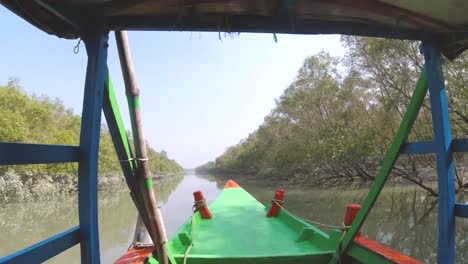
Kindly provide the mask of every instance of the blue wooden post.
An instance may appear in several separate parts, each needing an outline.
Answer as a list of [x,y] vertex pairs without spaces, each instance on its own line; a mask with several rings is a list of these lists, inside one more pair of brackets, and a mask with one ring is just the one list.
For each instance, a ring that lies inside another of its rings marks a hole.
[[79,194],[79,214],[81,249],[81,263],[100,263],[98,227],[97,188],[99,142],[101,123],[101,113],[103,101],[103,89],[105,84],[107,61],[108,33],[104,33],[85,40],[86,49],[88,54],[87,70],[85,83],[83,107],[82,114],[79,153],[80,155],[78,173],[79,178],[78,182]]
[[439,209],[438,222],[438,263],[442,263],[447,264],[454,263],[455,249],[455,217],[454,213],[455,201],[454,170],[454,166],[453,153],[451,147],[452,140],[445,84],[442,69],[440,48],[436,42],[432,40],[423,42],[423,49],[426,63],[432,115],[434,136],[434,148],[436,153],[436,157],[438,178],[438,188],[439,198],[438,205]]

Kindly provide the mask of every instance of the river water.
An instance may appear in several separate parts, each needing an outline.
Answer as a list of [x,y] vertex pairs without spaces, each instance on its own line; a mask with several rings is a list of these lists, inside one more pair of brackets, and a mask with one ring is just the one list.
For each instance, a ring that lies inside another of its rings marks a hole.
[[[436,263],[437,224],[437,200],[413,186],[393,185],[385,188],[364,226],[363,234],[390,247],[428,263]],[[63,231],[78,225],[77,196],[65,197],[61,196],[46,201],[28,202],[12,202],[1,205],[0,216],[0,256],[4,256]],[[368,191],[364,189],[321,189],[296,186],[265,186],[259,182],[237,180],[241,185],[262,203],[268,203],[272,197],[276,188],[281,187],[285,189],[285,207],[302,217],[329,224],[338,225],[342,224],[346,203],[360,203]],[[99,191],[99,222],[101,257],[103,263],[111,263],[124,253],[132,241],[137,215],[136,211],[126,190],[114,191]],[[225,181],[211,176],[200,176],[188,174],[183,177],[175,177],[155,185],[156,196],[160,203],[168,235],[171,236],[190,216],[193,203],[192,191],[202,190],[209,204],[221,191]],[[464,219],[457,219],[457,263],[468,263],[468,221]],[[79,263],[79,244],[52,259],[47,263]]]

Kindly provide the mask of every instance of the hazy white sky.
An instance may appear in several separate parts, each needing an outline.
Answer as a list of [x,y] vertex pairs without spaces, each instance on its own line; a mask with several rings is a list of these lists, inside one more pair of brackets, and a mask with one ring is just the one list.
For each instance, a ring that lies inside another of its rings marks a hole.
[[[276,44],[272,34],[243,34],[223,37],[219,40],[218,33],[178,32],[129,32],[129,38],[136,74],[140,88],[144,127],[149,144],[159,150],[166,150],[169,156],[188,168],[193,168],[217,157],[229,146],[237,143],[257,128],[275,105],[275,101],[294,78],[305,57],[325,50],[334,55],[343,55],[345,50],[340,44],[338,35],[326,36],[278,35]],[[86,52],[83,45],[78,55],[72,52],[78,40],[66,40],[47,35],[0,6],[0,26],[3,38],[0,47],[0,84],[6,83],[10,77],[18,78],[22,87],[29,93],[42,94],[61,99],[65,104],[80,115],[86,65]],[[113,33],[111,33],[108,61],[114,85],[117,91],[120,107],[129,126],[123,82]]]

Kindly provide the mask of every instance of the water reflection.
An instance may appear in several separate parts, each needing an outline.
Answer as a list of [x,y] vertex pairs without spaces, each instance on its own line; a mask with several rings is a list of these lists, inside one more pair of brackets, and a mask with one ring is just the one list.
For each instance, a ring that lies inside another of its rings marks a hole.
[[[77,195],[56,197],[49,200],[37,202],[19,202],[3,204],[0,210],[0,257],[9,254],[78,225]],[[118,191],[104,190],[99,192],[99,214],[101,258],[103,263],[111,263],[125,252],[131,242],[136,221],[137,212],[124,186],[120,186]],[[161,204],[167,203],[169,198],[183,179],[183,176],[170,178],[154,186]],[[79,246],[75,246],[50,260],[48,263],[80,263]]]
[[[385,188],[364,226],[363,231],[365,235],[394,249],[405,253],[428,263],[436,263],[437,229],[437,199],[412,186],[394,185]],[[1,205],[0,216],[0,256],[8,254],[77,225],[77,200],[75,195],[68,197],[58,197],[48,201],[12,203]],[[126,250],[132,239],[137,213],[127,193],[123,187],[121,191],[99,191],[99,210],[101,258],[103,263],[111,263]],[[156,195],[162,210],[168,235],[171,236],[190,216],[193,203],[192,191],[203,190],[208,203],[215,199],[227,180],[208,175],[202,176],[190,174],[184,177],[172,178],[155,186]],[[292,186],[287,186],[284,205],[290,210],[303,217],[321,222],[337,225],[342,223],[346,205],[350,203],[361,203],[367,193],[368,189],[322,189]],[[262,182],[241,178],[237,182],[261,202],[267,204],[272,197],[275,189],[283,186],[267,186]],[[457,263],[466,263],[468,259],[468,219],[457,219]],[[50,263],[64,262],[69,263],[79,263],[79,246],[76,247],[52,259]],[[466,201],[468,197],[458,196],[458,201]]]
[[[392,184],[385,187],[364,225],[362,233],[370,238],[401,252],[414,257],[427,263],[436,263],[437,251],[437,198],[430,196],[422,190],[413,186]],[[271,185],[266,186],[262,183],[248,178],[240,178],[235,180],[260,201],[265,204],[270,202],[276,188],[284,188],[286,192],[284,205],[290,210],[302,217],[321,222],[336,225],[341,225],[343,220],[346,205],[350,203],[362,203],[369,189],[336,188],[332,189],[322,189],[306,187]],[[457,253],[456,257],[457,263],[468,263],[468,220],[457,218],[456,223],[456,237]],[[200,178],[216,182],[219,187],[223,186],[226,179],[222,179],[207,175],[199,176]],[[460,195],[459,201],[465,199]]]

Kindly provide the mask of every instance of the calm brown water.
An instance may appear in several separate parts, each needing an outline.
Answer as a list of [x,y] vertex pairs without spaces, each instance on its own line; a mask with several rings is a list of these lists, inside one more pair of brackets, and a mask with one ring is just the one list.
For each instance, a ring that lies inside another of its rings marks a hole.
[[[437,231],[436,223],[437,211],[437,201],[414,187],[398,185],[386,187],[364,226],[363,234],[390,247],[429,263],[435,263]],[[17,202],[0,205],[0,256],[6,255],[70,228],[78,224],[77,200],[75,195],[70,197],[59,197],[47,201],[33,202]],[[102,191],[99,194],[99,223],[101,255],[102,263],[111,263],[125,251],[131,242],[137,214],[129,196],[125,191],[116,192]],[[348,190],[342,189],[324,190],[299,187],[285,187],[285,207],[303,217],[322,222],[337,225],[341,225],[346,204],[351,203],[360,203],[368,190]],[[213,177],[188,174],[184,177],[174,178],[156,186],[156,196],[160,202],[169,237],[189,217],[193,203],[192,192],[196,190],[202,190],[207,198],[207,202],[211,202],[220,192],[224,182]],[[457,219],[457,263],[468,263],[468,221],[464,219]],[[266,203],[271,199],[275,189],[280,186],[262,187],[262,183],[244,182],[240,179],[238,182],[261,202]],[[79,245],[52,259],[47,263],[79,263]]]

